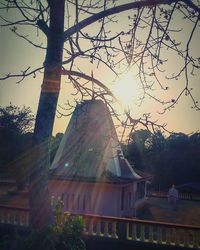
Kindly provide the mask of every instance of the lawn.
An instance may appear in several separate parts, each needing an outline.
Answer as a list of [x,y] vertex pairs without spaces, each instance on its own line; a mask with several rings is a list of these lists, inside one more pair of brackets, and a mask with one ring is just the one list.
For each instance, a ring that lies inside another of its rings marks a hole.
[[195,225],[200,226],[200,201],[193,201],[179,200],[175,207],[168,203],[167,199],[163,198],[148,198],[146,204],[145,208],[138,214],[138,218],[147,220],[151,220],[167,222],[182,224],[189,225]]

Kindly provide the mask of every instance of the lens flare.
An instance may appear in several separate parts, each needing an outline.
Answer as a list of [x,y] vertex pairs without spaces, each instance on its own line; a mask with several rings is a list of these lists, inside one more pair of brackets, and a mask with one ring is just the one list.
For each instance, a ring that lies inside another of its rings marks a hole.
[[118,78],[113,86],[112,90],[114,94],[121,103],[122,106],[126,109],[128,109],[133,106],[136,101],[138,93],[138,87],[136,81],[132,72],[128,72],[120,77],[121,78]]

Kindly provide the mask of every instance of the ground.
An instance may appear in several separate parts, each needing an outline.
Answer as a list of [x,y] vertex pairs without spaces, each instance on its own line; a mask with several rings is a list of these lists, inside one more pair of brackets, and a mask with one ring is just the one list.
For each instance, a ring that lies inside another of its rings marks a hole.
[[152,220],[159,221],[168,222],[187,225],[195,225],[200,226],[200,201],[179,200],[176,206],[171,206],[173,205],[169,204],[166,198],[156,198],[152,197],[147,199],[147,203],[144,209],[138,216],[138,218],[148,220]]

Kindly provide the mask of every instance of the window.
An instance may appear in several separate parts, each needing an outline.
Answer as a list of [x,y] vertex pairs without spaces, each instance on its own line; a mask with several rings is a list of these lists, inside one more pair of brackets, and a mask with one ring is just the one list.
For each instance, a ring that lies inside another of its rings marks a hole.
[[66,194],[65,204],[66,206],[67,211],[69,208],[69,196],[70,195]]
[[87,209],[86,208],[86,196],[84,194],[83,199],[83,210]]
[[88,210],[91,211],[91,206],[92,208],[91,201],[91,196],[86,197],[88,198],[87,201],[88,206]]
[[129,192],[128,197],[128,206],[130,210],[131,207],[131,192]]
[[80,194],[78,195],[77,204],[77,208],[79,211],[80,205]]
[[126,188],[122,187],[121,192],[121,210],[124,210],[124,201],[125,189]]
[[137,199],[143,198],[145,195],[145,182],[143,181],[138,183],[137,184]]
[[72,194],[71,201],[72,206],[72,210],[74,210],[74,194]]

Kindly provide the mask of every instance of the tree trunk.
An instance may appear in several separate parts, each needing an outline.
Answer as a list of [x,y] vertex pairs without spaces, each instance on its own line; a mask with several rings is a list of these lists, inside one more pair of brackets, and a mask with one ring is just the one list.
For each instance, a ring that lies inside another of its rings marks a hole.
[[46,226],[51,222],[51,215],[50,198],[48,190],[48,170],[50,162],[49,153],[50,140],[52,133],[55,115],[60,88],[62,63],[63,47],[64,17],[64,12],[65,0],[50,0],[48,1],[50,8],[50,23],[49,30],[47,35],[48,39],[45,63],[43,83],[41,87],[41,91],[36,120],[33,139],[34,147],[34,153],[31,158],[33,159],[31,164],[29,184],[30,184],[30,204],[31,208],[30,219],[30,224],[32,227],[39,228]]

